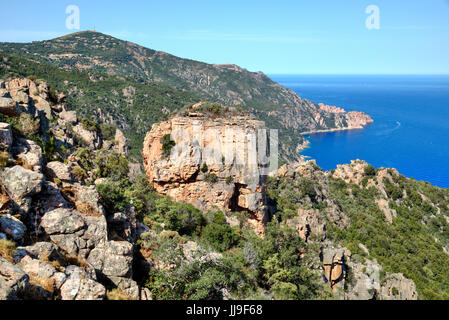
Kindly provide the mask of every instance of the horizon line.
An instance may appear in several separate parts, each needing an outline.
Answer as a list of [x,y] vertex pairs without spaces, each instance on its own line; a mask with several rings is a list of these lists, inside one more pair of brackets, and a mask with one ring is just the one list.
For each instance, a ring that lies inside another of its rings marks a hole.
[[271,76],[449,76],[449,73],[346,73],[291,73],[275,73],[269,72],[271,73],[266,73],[266,75]]

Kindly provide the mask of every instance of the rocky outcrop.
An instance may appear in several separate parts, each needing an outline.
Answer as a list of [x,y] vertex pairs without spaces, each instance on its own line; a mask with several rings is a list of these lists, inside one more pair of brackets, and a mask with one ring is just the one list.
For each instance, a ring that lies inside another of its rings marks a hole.
[[[331,177],[334,179],[340,179],[349,184],[355,184],[363,188],[373,188],[378,191],[379,197],[375,201],[378,207],[384,214],[386,219],[389,223],[393,223],[393,219],[397,216],[396,210],[392,209],[388,203],[392,200],[387,193],[386,181],[387,181],[394,185],[394,179],[400,176],[396,169],[391,169],[381,168],[376,170],[365,161],[361,160],[354,160],[349,164],[338,165],[335,171],[327,172],[327,176]],[[371,168],[371,172],[367,169]]]
[[[200,103],[192,107],[183,115],[175,116],[168,121],[153,125],[152,129],[145,138],[143,151],[144,165],[149,181],[160,194],[168,195],[177,201],[188,202],[205,211],[215,208],[236,211],[249,211],[253,216],[251,222],[258,233],[263,233],[263,224],[269,220],[265,209],[265,176],[263,165],[259,162],[257,145],[258,141],[258,135],[264,133],[264,124],[246,115],[233,114],[231,109],[220,114],[209,115],[203,111],[204,105]],[[163,151],[172,146],[167,154]],[[259,139],[266,139],[266,134]]]
[[351,300],[417,300],[418,296],[414,282],[406,278],[401,274],[395,274],[384,272],[382,266],[374,259],[364,259],[363,263],[359,261],[360,257],[353,257],[351,252],[345,248],[334,247],[328,243],[322,248],[321,257],[325,279],[332,289],[336,297],[340,299]]
[[[89,186],[73,174],[75,168],[81,169],[82,164],[74,154],[81,146],[92,154],[102,147],[102,137],[97,129],[92,131],[85,128],[74,112],[68,110],[68,104],[61,100],[63,96],[53,92],[51,98],[48,86],[43,82],[39,84],[27,79],[15,79],[3,83],[0,93],[3,97],[9,97],[17,107],[20,134],[16,133],[8,123],[0,123],[0,149],[9,155],[0,171],[0,238],[17,245],[15,252],[8,252],[7,261],[0,256],[0,299],[28,299],[51,300],[57,297],[63,300],[100,300],[106,298],[106,291],[117,287],[133,299],[150,298],[151,294],[141,289],[133,279],[134,243],[136,239],[137,222],[134,214],[117,212],[114,216],[122,217],[120,227],[115,219],[107,219],[107,214],[95,186]],[[116,132],[117,150],[125,155],[128,149],[123,134]],[[122,235],[125,241],[110,241],[118,234]],[[38,132],[44,142],[31,140]],[[114,152],[112,142],[109,149],[102,152]],[[32,131],[27,125],[37,125]],[[86,170],[86,177],[94,175]],[[3,249],[0,254],[6,254]]]
[[348,253],[344,249],[328,247],[322,249],[322,263],[326,280],[329,284],[332,289],[335,289],[337,285],[343,285],[346,271],[345,268],[345,252],[348,257]]

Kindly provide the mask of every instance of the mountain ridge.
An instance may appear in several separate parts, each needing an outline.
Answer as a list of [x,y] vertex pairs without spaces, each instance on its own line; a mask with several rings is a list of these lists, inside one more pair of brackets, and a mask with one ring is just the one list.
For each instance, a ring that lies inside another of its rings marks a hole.
[[[139,83],[150,83],[167,85],[181,91],[190,92],[204,100],[212,101],[231,106],[243,106],[252,111],[271,128],[280,130],[281,156],[284,160],[293,161],[297,160],[297,152],[306,141],[299,132],[306,132],[339,129],[350,129],[352,126],[346,114],[327,110],[308,100],[300,97],[294,92],[273,81],[261,71],[252,72],[233,64],[209,64],[189,59],[180,58],[165,52],[153,50],[128,41],[121,40],[98,32],[84,31],[49,40],[22,44],[16,43],[0,43],[0,49],[5,54],[20,56],[38,63],[52,65],[64,70],[86,72],[94,76],[106,75],[119,78],[132,78]],[[373,121],[369,118],[367,122],[362,123],[362,127]],[[107,98],[112,98],[109,92]]]

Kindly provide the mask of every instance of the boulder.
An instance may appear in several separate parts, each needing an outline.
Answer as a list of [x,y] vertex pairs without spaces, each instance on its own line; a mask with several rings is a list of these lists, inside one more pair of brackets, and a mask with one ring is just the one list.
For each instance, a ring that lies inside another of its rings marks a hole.
[[40,200],[41,206],[47,210],[47,211],[51,211],[60,208],[69,208],[69,203],[63,196],[58,188],[56,184],[48,181],[44,183],[42,192],[41,193],[42,196]]
[[140,298],[140,291],[139,287],[135,281],[131,279],[124,278],[118,277],[109,277],[109,279],[113,282],[116,287],[127,295],[134,300],[139,300]]
[[14,241],[18,242],[22,242],[24,236],[27,229],[26,227],[21,221],[14,217],[8,214],[4,216],[0,216],[0,230],[4,233],[11,237]]
[[88,258],[88,262],[97,270],[103,273],[104,275],[112,277],[130,277],[132,274],[133,246],[131,243],[123,241],[110,241],[105,246],[96,248],[92,250]]
[[45,214],[42,219],[41,226],[45,231],[48,235],[63,234],[72,234],[84,228],[85,224],[84,220],[82,216],[79,212],[72,210],[62,208],[60,209],[56,209]]
[[325,275],[328,282],[333,289],[339,284],[343,282],[345,275],[345,264],[344,259],[345,253],[345,249],[329,247],[322,249],[322,262]]
[[21,295],[25,290],[28,285],[29,277],[25,272],[16,266],[6,260],[0,256],[0,300],[16,300],[20,299]]
[[47,164],[45,171],[45,172],[49,177],[58,179],[65,182],[71,182],[72,180],[72,176],[71,171],[69,167],[63,163],[56,161]]
[[22,160],[23,163],[31,167],[35,171],[40,171],[43,163],[43,153],[41,147],[31,140],[23,139],[19,139],[18,143],[12,148],[12,152],[16,158]]
[[21,104],[28,104],[29,102],[29,97],[27,93],[22,89],[23,90],[14,90],[10,92],[10,94],[13,100]]
[[382,300],[418,300],[418,295],[415,283],[411,280],[404,277],[403,274],[387,274],[386,279],[382,282],[382,286],[380,291],[379,298]]
[[[172,197],[176,201],[189,203],[201,210],[206,211],[216,208],[232,211],[247,210],[250,214],[249,224],[258,234],[263,235],[264,226],[269,220],[269,214],[265,207],[266,176],[268,172],[256,148],[267,141],[265,124],[249,116],[234,116],[230,114],[218,115],[214,117],[208,117],[193,111],[202,107],[201,103],[191,107],[192,112],[170,118],[170,120],[153,125],[151,131],[147,133],[144,142],[143,155],[145,171],[149,181],[158,193]],[[171,137],[172,145],[169,155],[164,140]]]
[[32,257],[28,257],[21,260],[18,265],[25,272],[29,275],[32,280],[32,278],[39,279],[47,279],[53,277],[57,273],[56,269],[51,263],[31,258]]
[[78,184],[74,184],[75,197],[74,201],[79,211],[83,211],[82,213],[86,215],[97,216],[105,216],[105,211],[103,207],[100,202],[100,197],[94,185],[89,187]]
[[100,149],[102,145],[102,141],[101,136],[95,131],[86,130],[82,124],[79,124],[75,126],[74,125],[73,130],[77,135],[81,137],[88,146],[93,149]]
[[42,185],[44,178],[42,174],[28,170],[20,166],[16,166],[11,168],[5,168],[0,174],[0,181],[2,182],[8,193],[8,194],[12,199],[17,200],[23,199],[24,197],[31,196],[38,194],[42,189]]
[[46,213],[43,217],[41,222],[41,226],[55,244],[70,255],[78,256],[83,259],[87,257],[93,248],[104,245],[107,241],[107,223],[104,216],[87,216],[76,210],[64,208],[60,208]]
[[18,247],[16,251],[17,252],[13,259],[17,262],[23,259],[27,255],[34,259],[43,260],[51,260],[59,258],[59,254],[57,250],[58,249],[56,245],[50,242],[38,242],[30,246],[22,247]]
[[13,99],[5,97],[0,97],[0,113],[11,117],[16,117],[20,115],[20,111],[17,104]]
[[350,282],[347,283],[348,291],[346,295],[346,300],[370,300],[375,299],[378,295],[380,291],[381,287],[380,280],[380,272],[383,268],[374,260],[372,261],[366,258],[363,264],[355,261],[349,261],[348,264],[352,274],[352,278]]
[[63,110],[63,111],[59,113],[59,117],[63,124],[76,124],[78,121],[77,116],[75,111],[69,111]]
[[101,284],[92,279],[91,275],[84,270],[80,268],[71,266],[74,267],[65,272],[68,276],[68,278],[65,282],[60,288],[61,300],[104,300],[106,295],[106,291],[105,287]]
[[147,288],[141,288],[140,295],[140,300],[145,301],[149,301],[153,300],[151,291]]

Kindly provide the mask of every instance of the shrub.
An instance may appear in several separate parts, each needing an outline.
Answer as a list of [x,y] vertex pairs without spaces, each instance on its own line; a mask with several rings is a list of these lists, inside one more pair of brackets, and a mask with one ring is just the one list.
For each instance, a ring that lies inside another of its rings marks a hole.
[[104,140],[114,140],[117,128],[118,127],[114,124],[101,124],[100,127],[100,131],[102,136]]
[[56,103],[57,103],[59,99],[58,98],[58,92],[56,90],[52,89],[50,89],[49,92],[49,98],[51,102]]
[[204,241],[205,241],[215,249],[222,252],[228,250],[238,242],[239,236],[235,230],[224,221],[222,221],[221,217],[222,213],[216,213],[216,217],[214,217],[214,221],[210,224],[203,228],[201,236]]
[[230,185],[230,184],[234,183],[232,182],[234,181],[232,176],[228,176],[226,179],[226,184]]
[[209,169],[206,163],[204,163],[201,169],[201,172],[206,173],[210,170]]
[[206,174],[205,179],[205,181],[211,184],[217,183],[218,182],[218,178],[216,174]]
[[113,178],[116,180],[124,179],[128,176],[129,168],[129,163],[127,159],[121,155],[107,150],[102,150],[96,153],[94,163],[96,170],[95,172],[98,178]]
[[82,168],[79,166],[75,166],[71,171],[72,174],[78,181],[83,182],[84,180],[88,178],[87,172]]
[[91,150],[87,148],[78,148],[78,149],[74,154],[74,155],[85,169],[88,170],[92,170],[93,168],[93,161],[95,158],[93,154],[92,150]]
[[364,168],[364,174],[367,176],[375,176],[376,174],[376,170],[373,165],[369,165]]
[[56,160],[60,158],[58,151],[57,145],[55,140],[53,136],[52,136],[44,143],[43,148],[43,153],[48,160],[53,161],[51,160]]
[[17,128],[25,137],[29,139],[33,139],[40,131],[40,118],[34,119],[30,114],[26,113],[22,113],[19,118],[19,120]]
[[175,143],[171,138],[171,135],[169,134],[163,136],[160,141],[162,145],[163,156],[165,157],[169,157],[172,149],[176,144]]
[[98,124],[98,123],[87,118],[84,118],[80,121],[84,129],[85,129],[89,131],[93,131],[100,132],[100,128]]
[[204,219],[202,215],[201,211],[188,204],[176,203],[172,203],[169,207],[165,213],[165,217],[166,227],[171,230],[178,231],[181,236],[185,234],[190,235],[199,231],[204,223]]
[[303,196],[307,196],[312,200],[310,201],[314,201],[317,195],[314,185],[312,181],[306,178],[302,178],[299,183],[299,187]]
[[125,189],[118,183],[109,182],[105,182],[100,184],[96,186],[96,188],[101,198],[102,202],[110,212],[114,213],[115,212],[120,212],[124,211],[129,208],[130,204],[130,200],[125,194]]

